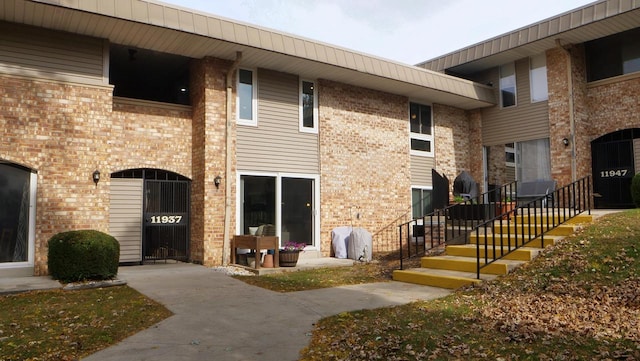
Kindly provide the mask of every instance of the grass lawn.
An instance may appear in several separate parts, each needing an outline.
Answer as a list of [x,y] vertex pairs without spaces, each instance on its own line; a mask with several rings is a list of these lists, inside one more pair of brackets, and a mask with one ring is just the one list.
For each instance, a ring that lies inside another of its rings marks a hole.
[[156,323],[170,316],[171,312],[161,305],[147,298],[133,289],[126,286],[70,291],[57,290],[51,291],[38,291],[0,296],[0,360],[75,360],[107,347]]
[[323,319],[316,324],[311,343],[301,354],[301,360],[594,360],[640,360],[640,209],[607,216],[543,253],[533,261],[504,277],[478,286],[460,290],[449,296],[435,301],[419,302],[397,307],[345,313]]

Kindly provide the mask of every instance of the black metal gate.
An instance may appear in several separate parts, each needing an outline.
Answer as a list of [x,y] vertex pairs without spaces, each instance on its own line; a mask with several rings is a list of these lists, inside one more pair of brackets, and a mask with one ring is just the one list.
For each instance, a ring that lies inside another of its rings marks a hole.
[[143,250],[144,260],[162,260],[171,259],[187,261],[189,254],[189,219],[190,181],[162,180],[145,180],[144,191],[144,203]]
[[631,196],[630,189],[632,179],[635,173],[633,147],[633,138],[613,140],[606,136],[592,142],[592,164],[594,184],[594,201],[596,208],[633,208],[634,206]]

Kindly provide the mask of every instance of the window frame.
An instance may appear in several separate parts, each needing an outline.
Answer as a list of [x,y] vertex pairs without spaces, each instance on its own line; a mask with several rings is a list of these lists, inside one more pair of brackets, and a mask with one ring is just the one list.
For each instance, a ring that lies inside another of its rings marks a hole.
[[[424,213],[424,206],[423,202],[424,198],[424,191],[428,191],[431,192],[430,199],[431,197],[431,211],[433,211],[433,186],[421,186],[411,185],[411,210],[412,218],[420,218],[424,217],[428,213]],[[416,212],[414,208],[415,204],[413,197],[413,194],[415,190],[420,191],[420,206],[419,213],[420,215],[416,217]]]
[[[516,165],[516,142],[512,143],[509,143],[505,144],[505,165],[508,166],[515,167]],[[506,157],[506,153],[513,154],[513,157],[514,161],[512,162],[508,161],[508,158]],[[508,146],[511,145],[513,146]]]
[[[410,101],[408,109],[408,116],[409,120],[408,125],[410,137],[409,141],[410,155],[420,156],[425,157],[434,157],[434,150],[435,144],[434,139],[435,123],[433,113],[433,108],[431,105]],[[411,127],[411,107],[413,104],[418,105],[420,108],[418,112],[420,114],[423,107],[429,107],[430,115],[430,134],[412,132]],[[411,149],[411,141],[415,139],[416,140],[425,141],[430,143],[430,151],[417,150]]]
[[[531,103],[535,103],[544,101],[548,101],[548,82],[546,60],[546,54],[542,53],[529,58],[529,66],[530,88],[530,99]],[[544,88],[544,97],[537,99],[534,98],[535,90],[538,87]],[[544,82],[541,78],[534,77],[534,71],[537,70],[541,71],[541,69],[544,69]],[[539,66],[534,68],[534,58],[541,59],[544,61],[544,66]],[[538,82],[533,80],[538,79]]]
[[[236,120],[238,125],[253,126],[257,126],[258,122],[257,117],[257,72],[255,69],[245,68],[238,68],[236,75],[237,79],[236,84]],[[252,78],[252,96],[251,100],[252,112],[252,119],[241,118],[241,114],[240,109],[241,105],[240,86],[240,71],[247,71],[251,72]]]
[[[507,63],[499,66],[499,83],[500,103],[500,107],[504,109],[509,108],[516,107],[518,102],[517,99],[517,84],[516,69],[515,62],[510,62],[512,63]],[[505,107],[505,100],[503,94],[503,89],[506,89],[505,85],[506,79],[512,78],[513,76],[513,104],[507,105]],[[513,73],[508,76],[504,77],[503,74],[503,69],[507,66],[512,67]]]
[[[317,82],[313,80],[305,79],[300,78],[299,83],[299,131],[307,133],[318,133],[318,99]],[[304,83],[311,83],[313,87],[313,127],[308,127],[304,125]]]

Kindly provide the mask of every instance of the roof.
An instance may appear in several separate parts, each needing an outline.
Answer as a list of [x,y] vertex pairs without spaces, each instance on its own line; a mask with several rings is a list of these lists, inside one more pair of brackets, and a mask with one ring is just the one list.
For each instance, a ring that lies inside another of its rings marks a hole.
[[488,68],[494,67],[526,57],[541,53],[556,46],[556,38],[563,45],[581,43],[635,28],[640,26],[640,0],[601,0],[541,21],[427,61],[416,65],[432,70],[441,72],[446,69],[458,74],[470,74]]
[[491,88],[459,78],[388,60],[285,33],[154,1],[132,0],[3,0],[0,12],[1,20],[107,39],[112,43],[169,53],[195,58],[212,57],[233,60],[238,50],[243,53],[241,67],[260,67],[299,75],[304,78],[331,80],[405,96],[413,100],[449,105],[463,109],[471,109],[495,105],[495,96]]

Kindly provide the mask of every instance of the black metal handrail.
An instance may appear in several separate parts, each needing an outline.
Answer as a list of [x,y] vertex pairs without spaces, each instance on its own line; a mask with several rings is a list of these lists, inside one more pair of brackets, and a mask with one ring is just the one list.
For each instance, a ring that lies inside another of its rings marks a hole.
[[[486,221],[475,226],[473,231],[476,235],[477,243],[476,251],[477,265],[476,277],[480,279],[481,269],[504,257],[539,237],[543,249],[545,240],[545,233],[565,223],[572,218],[586,211],[591,215],[591,203],[592,197],[591,176],[587,176],[548,194],[519,205],[515,209]],[[484,239],[484,243],[480,242],[481,231]]]
[[[467,243],[469,235],[473,233],[486,235],[484,244],[477,244],[477,277],[480,278],[480,269],[502,258],[539,236],[544,247],[544,234],[585,211],[591,212],[592,189],[590,175],[568,185],[557,189],[550,193],[532,200],[514,205],[510,198],[516,199],[518,183],[512,182],[496,188],[477,197],[436,210],[420,218],[414,219],[399,225],[400,269],[404,268],[404,260],[419,256],[425,255],[428,250],[441,245],[454,242]],[[501,230],[506,229],[506,239],[500,235],[499,245],[496,242],[496,227]],[[491,247],[487,241],[492,236]],[[480,252],[483,245],[485,252]]]
[[398,226],[399,231],[400,269],[404,266],[403,261],[410,258],[426,254],[427,250],[458,239],[466,239],[473,226],[492,218],[497,214],[502,214],[505,205],[511,203],[511,198],[517,194],[517,182],[514,181],[493,189],[474,198],[455,203],[442,209],[437,209],[432,212],[421,217],[403,223]]

